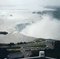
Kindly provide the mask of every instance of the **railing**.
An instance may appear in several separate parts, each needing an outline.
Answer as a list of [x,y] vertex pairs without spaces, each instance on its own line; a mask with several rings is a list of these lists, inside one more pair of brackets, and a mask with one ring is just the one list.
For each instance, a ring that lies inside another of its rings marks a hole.
[[38,57],[33,57],[21,58],[19,59],[55,59],[57,58],[46,57],[42,57],[36,56]]

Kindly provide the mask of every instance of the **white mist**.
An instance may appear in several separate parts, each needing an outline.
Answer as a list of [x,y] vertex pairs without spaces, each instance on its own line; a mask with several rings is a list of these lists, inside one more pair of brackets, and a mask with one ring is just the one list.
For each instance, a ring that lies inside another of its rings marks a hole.
[[42,38],[51,39],[55,39],[60,40],[60,21],[54,18],[50,15],[43,15],[41,20],[35,23],[30,26],[26,27],[24,30],[23,29],[21,33],[27,36],[35,37],[38,38]]

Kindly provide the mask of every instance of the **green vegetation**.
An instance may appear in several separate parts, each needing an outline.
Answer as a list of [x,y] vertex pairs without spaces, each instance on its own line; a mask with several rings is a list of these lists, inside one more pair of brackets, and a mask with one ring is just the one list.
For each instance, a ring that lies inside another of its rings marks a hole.
[[30,47],[36,47],[45,48],[46,46],[47,45],[39,44],[35,44]]

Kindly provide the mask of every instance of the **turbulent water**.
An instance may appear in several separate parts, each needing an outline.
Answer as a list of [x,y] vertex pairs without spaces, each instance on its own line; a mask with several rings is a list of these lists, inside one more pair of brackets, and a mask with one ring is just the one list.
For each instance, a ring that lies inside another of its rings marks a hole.
[[21,33],[28,36],[33,37],[40,38],[51,39],[60,40],[60,9],[58,8],[53,11],[47,11],[49,10],[41,12],[42,16],[41,15],[42,19],[35,23],[30,26],[28,26],[24,29],[23,29]]
[[35,39],[36,38],[45,38],[60,40],[60,8],[45,8],[45,9],[37,11],[31,12],[33,11],[29,11],[23,10],[25,11],[18,10],[12,11],[14,10],[0,10],[0,31],[6,31],[9,33],[6,35],[0,35],[0,43],[8,43],[12,42],[16,43],[20,41],[20,42],[23,41],[31,41]]
[[30,37],[32,38],[22,35],[21,33],[20,35],[20,30],[21,32],[23,28],[24,29],[27,25],[30,25],[41,18],[38,17],[40,16],[36,14],[32,14],[32,12],[31,11],[27,11],[23,10],[25,11],[21,10],[23,11],[19,10],[0,10],[0,31],[7,31],[8,33],[9,34],[5,35],[0,34],[0,43],[7,43],[14,42],[15,43],[23,41],[23,42],[26,41],[27,41],[27,42],[32,40],[34,38]]

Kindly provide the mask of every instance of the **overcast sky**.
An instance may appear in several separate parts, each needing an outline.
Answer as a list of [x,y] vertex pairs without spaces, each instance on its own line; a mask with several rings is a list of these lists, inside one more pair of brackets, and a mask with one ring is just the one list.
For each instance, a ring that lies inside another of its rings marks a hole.
[[60,6],[60,0],[0,0],[0,9],[26,9],[33,10],[38,9],[43,6]]

